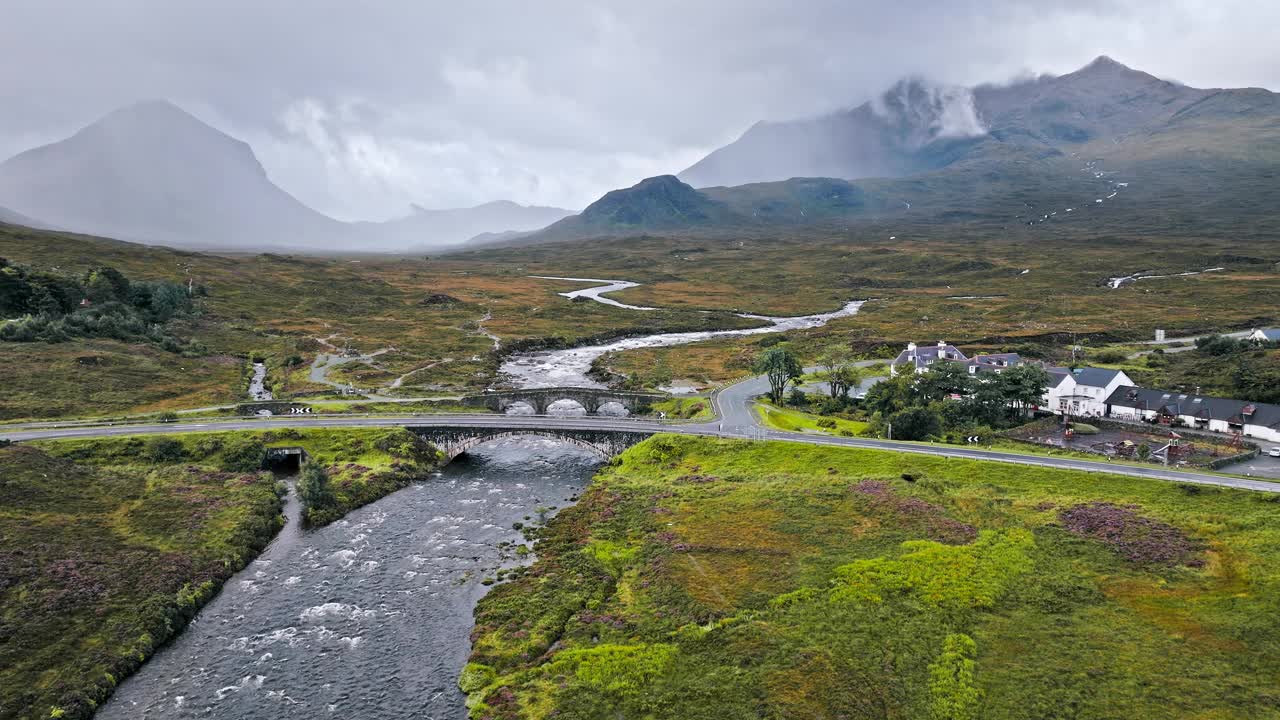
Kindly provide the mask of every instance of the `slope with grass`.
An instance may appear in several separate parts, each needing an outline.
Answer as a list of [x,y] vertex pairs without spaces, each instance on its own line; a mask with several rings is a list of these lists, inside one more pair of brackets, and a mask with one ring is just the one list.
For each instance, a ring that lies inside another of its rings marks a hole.
[[228,577],[254,557],[278,529],[280,502],[271,475],[250,471],[233,471],[175,463],[156,465],[132,460],[126,465],[71,460],[28,445],[0,448],[0,638],[0,718],[86,718],[113,687],[190,620]]
[[472,658],[461,678],[474,718],[810,718],[814,717],[1077,718],[1275,718],[1280,570],[1280,541],[1270,496],[1187,487],[1128,478],[863,451],[658,436],[634,448],[598,476],[577,506],[559,514],[540,535],[537,562],[519,578],[494,590],[479,605]]

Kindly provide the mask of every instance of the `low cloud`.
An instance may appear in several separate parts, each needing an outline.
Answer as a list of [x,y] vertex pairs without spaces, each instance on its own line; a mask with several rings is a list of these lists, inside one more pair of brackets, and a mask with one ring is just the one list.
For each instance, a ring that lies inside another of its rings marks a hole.
[[68,134],[114,108],[144,98],[168,98],[253,146],[272,178],[310,205],[342,218],[381,218],[406,212],[410,202],[430,207],[470,205],[501,198],[579,208],[608,189],[632,184],[645,176],[680,170],[759,120],[789,119],[856,105],[881,94],[903,77],[929,77],[929,131],[943,137],[982,132],[968,97],[953,88],[1034,72],[1067,73],[1099,54],[1194,85],[1280,87],[1272,30],[1280,23],[1280,3],[1188,0],[924,0],[917,3],[813,0],[797,8],[771,0],[725,0],[580,3],[562,0],[529,3],[483,0],[461,4],[394,2],[356,5],[344,0],[226,0],[216,3],[175,3],[168,0],[15,0],[4,8],[5,41],[0,48],[0,150],[12,151]]

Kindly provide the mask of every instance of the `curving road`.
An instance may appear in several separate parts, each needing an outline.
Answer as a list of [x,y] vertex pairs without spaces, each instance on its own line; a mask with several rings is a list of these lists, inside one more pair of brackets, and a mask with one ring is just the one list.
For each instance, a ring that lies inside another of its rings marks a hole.
[[969,448],[960,446],[785,432],[761,427],[752,408],[752,399],[768,390],[766,378],[757,376],[722,389],[711,398],[719,419],[703,424],[667,424],[641,419],[594,417],[571,418],[542,416],[517,416],[473,414],[365,417],[278,417],[178,423],[103,426],[29,427],[0,427],[0,437],[13,441],[284,428],[299,427],[363,427],[412,426],[468,428],[500,427],[548,430],[604,430],[675,433],[739,439],[762,439],[819,445],[869,449],[1102,473],[1275,493],[1280,492],[1280,483],[1164,468],[1123,465],[1095,461]]

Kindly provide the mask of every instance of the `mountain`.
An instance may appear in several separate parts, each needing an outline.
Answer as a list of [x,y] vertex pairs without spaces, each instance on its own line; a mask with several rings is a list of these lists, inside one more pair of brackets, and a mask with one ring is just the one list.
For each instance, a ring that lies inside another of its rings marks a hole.
[[30,227],[48,229],[47,225],[38,221],[16,212],[0,206],[0,223]]
[[671,229],[720,223],[734,219],[733,215],[726,206],[682,182],[674,176],[666,175],[646,179],[629,188],[611,191],[587,207],[578,215],[563,219],[547,228],[540,235],[563,237],[577,237],[620,232]]
[[252,251],[276,249],[319,251],[415,252],[451,244],[460,244],[481,233],[536,230],[571,214],[567,210],[501,201],[464,209],[426,210],[415,207],[408,217],[383,223],[342,223],[310,208],[271,182],[249,145],[206,124],[167,101],[147,101],[116,110],[64,140],[26,151],[0,164],[0,200],[17,223],[31,224],[30,217],[40,218],[40,225],[133,241],[199,249]]
[[392,250],[416,250],[464,244],[480,236],[518,234],[543,228],[574,213],[566,209],[544,206],[527,206],[508,201],[496,201],[468,208],[428,210],[413,204],[410,216],[381,223],[356,223],[367,234],[370,244]]
[[62,228],[131,240],[177,245],[243,249],[266,247],[324,246],[341,233],[344,225],[311,209],[272,183],[248,145],[211,127],[169,102],[142,102],[115,111],[64,140],[26,151],[0,164],[0,198],[8,206]]
[[[1075,72],[1056,77],[1046,76],[1005,85],[984,85],[973,88],[939,88],[919,79],[900,82],[880,97],[850,110],[794,121],[756,124],[735,142],[717,150],[679,174],[681,179],[696,186],[734,185],[804,176],[824,176],[850,179],[908,177],[946,168],[963,161],[1006,161],[1015,156],[1029,161],[1094,151],[1120,162],[1140,154],[1150,136],[1189,128],[1192,123],[1215,125],[1233,138],[1250,119],[1261,120],[1264,126],[1243,129],[1262,132],[1263,140],[1273,142],[1278,96],[1265,90],[1205,90],[1166,81],[1102,56]],[[1173,153],[1191,148],[1191,140],[1181,148],[1165,148]]]
[[917,79],[900,82],[873,102],[822,117],[779,123],[758,123],[735,142],[712,153],[676,177],[650,178],[631,188],[608,193],[580,215],[514,240],[520,243],[614,235],[674,232],[733,234],[750,229],[828,224],[842,227],[855,218],[994,222],[1003,227],[1040,223],[1060,214],[1054,223],[1097,216],[1115,203],[1124,215],[1107,215],[1106,228],[1194,233],[1247,232],[1258,236],[1280,231],[1275,209],[1280,195],[1280,95],[1261,89],[1198,89],[1157,78],[1103,56],[1072,74],[971,88],[939,88]]

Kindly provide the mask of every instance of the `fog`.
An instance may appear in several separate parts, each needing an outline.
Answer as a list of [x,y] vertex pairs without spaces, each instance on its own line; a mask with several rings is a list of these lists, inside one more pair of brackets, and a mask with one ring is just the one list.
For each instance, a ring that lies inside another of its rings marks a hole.
[[982,130],[961,87],[1043,72],[1065,73],[1104,53],[1136,68],[1198,86],[1280,86],[1274,39],[1280,3],[1248,1],[928,0],[910,3],[825,0],[791,3],[733,0],[573,3],[563,1],[357,4],[338,0],[177,3],[161,0],[0,0],[4,5],[0,40],[0,158],[68,135],[113,109],[141,99],[166,98],[252,147],[273,180],[304,203],[336,218],[378,220],[408,214],[410,202],[429,208],[465,207],[496,200],[579,209],[608,189],[627,186],[644,177],[679,171],[763,119],[786,119],[855,106],[878,96],[905,76],[926,76],[937,90],[937,133],[959,137]]

